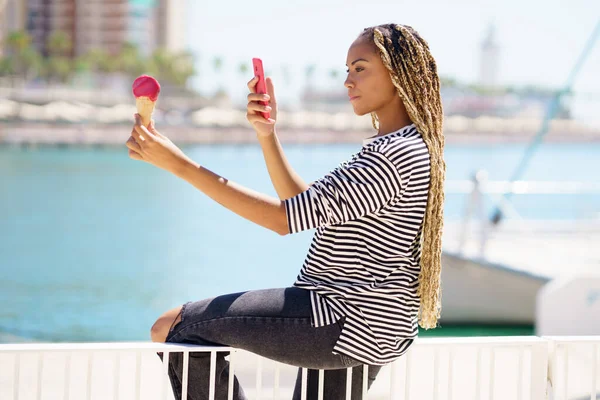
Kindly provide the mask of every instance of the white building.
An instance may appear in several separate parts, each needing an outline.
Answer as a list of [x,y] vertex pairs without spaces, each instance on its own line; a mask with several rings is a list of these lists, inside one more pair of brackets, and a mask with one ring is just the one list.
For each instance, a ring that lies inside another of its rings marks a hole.
[[488,29],[488,31],[481,45],[480,54],[480,68],[479,85],[486,87],[494,87],[498,85],[499,66],[500,58],[500,50],[495,37],[495,28],[492,24]]
[[186,25],[185,0],[158,0],[156,11],[156,45],[169,51],[174,52],[185,51],[186,35]]
[[128,42],[137,45],[143,55],[153,51],[155,47],[155,33],[153,17],[155,2],[151,0],[76,0],[77,4],[76,9],[76,55],[84,54],[94,48],[100,48],[113,54],[118,53],[124,43]]
[[[10,32],[17,31],[21,31],[25,29],[27,10],[26,4],[20,0],[0,0],[0,43],[3,42],[6,37]],[[3,53],[3,46],[0,46],[0,57]]]
[[92,49],[101,49],[113,54],[118,53],[124,43],[128,42],[137,45],[141,53],[147,55],[157,48],[162,48],[174,52],[185,50],[185,31],[186,23],[185,0],[0,0],[0,41],[13,31],[26,31],[31,35],[33,44],[42,54],[46,54],[46,42],[49,35],[56,31],[63,31],[71,38],[73,45],[72,57],[88,53]]

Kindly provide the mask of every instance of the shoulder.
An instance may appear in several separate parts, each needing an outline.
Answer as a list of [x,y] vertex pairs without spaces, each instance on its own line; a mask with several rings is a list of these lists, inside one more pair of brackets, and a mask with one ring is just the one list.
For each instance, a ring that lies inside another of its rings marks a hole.
[[419,157],[428,156],[429,152],[421,134],[416,127],[412,126],[411,128],[404,132],[384,137],[369,144],[364,147],[362,151],[371,152],[377,152],[382,154],[395,163],[402,163],[408,159]]

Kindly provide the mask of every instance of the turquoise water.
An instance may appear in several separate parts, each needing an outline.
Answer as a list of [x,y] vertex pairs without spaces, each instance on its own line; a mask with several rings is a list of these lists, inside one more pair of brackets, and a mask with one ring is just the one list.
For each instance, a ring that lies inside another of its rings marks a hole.
[[[242,219],[210,200],[187,183],[147,164],[130,160],[125,149],[38,148],[28,149],[0,147],[0,303],[0,332],[47,341],[83,341],[148,340],[149,327],[162,312],[186,301],[231,292],[292,284],[302,263],[313,232],[281,237]],[[524,179],[600,182],[600,145],[555,144],[541,147]],[[185,151],[198,162],[229,179],[274,196],[259,146],[189,146]],[[476,168],[487,168],[491,179],[508,179],[523,150],[523,145],[464,146],[447,146],[448,179],[467,179]],[[522,196],[516,198],[515,207],[523,217],[535,219],[580,219],[599,215],[600,195],[565,196]],[[357,150],[359,146],[341,145],[286,146],[287,158],[306,181],[315,180]],[[445,217],[450,220],[459,218],[464,207],[464,196],[448,194]],[[530,327],[522,327],[503,333],[530,331]],[[457,331],[466,334],[480,331],[475,330]]]

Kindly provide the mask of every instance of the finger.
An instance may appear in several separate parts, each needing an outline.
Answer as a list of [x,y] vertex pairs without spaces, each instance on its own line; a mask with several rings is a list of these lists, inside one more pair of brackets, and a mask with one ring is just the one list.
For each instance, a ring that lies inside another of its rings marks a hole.
[[155,126],[155,122],[152,118],[150,122],[148,125],[147,129],[150,133],[155,134],[161,135],[160,134],[157,130]]
[[130,158],[134,159],[135,160],[139,160],[144,161],[143,157],[138,153],[133,150],[130,149],[128,152]]
[[146,142],[146,138],[142,130],[136,125],[133,130],[132,135],[136,141],[140,146]]
[[141,148],[140,146],[135,140],[133,136],[132,135],[126,143],[126,146],[131,150],[138,152],[138,153],[141,152]]
[[141,117],[140,115],[136,113],[135,116],[135,122],[134,128],[138,136],[134,136],[135,138],[139,137],[140,141],[145,142],[148,140],[153,140],[156,138],[144,125],[143,127]]
[[270,100],[270,96],[267,94],[249,93],[251,94],[248,94],[247,98],[249,102],[254,101],[268,101]]
[[135,115],[134,113],[134,124],[132,128],[131,137],[133,137],[136,142],[140,145],[145,142],[145,138],[144,135],[139,133],[138,130],[138,126],[141,126],[141,120],[138,120],[138,115],[140,115],[136,113]]
[[266,78],[267,92],[270,97],[270,101],[271,107],[275,108],[275,107],[277,103],[275,95],[275,91],[273,82],[271,78],[269,77]]
[[252,124],[259,122],[262,123],[267,124],[271,124],[269,125],[275,124],[276,121],[272,118],[268,119],[264,118],[261,114],[257,113],[248,113],[246,117],[248,121]]
[[158,137],[165,138],[161,133],[156,130],[155,126],[155,122],[152,118],[147,129],[153,134]]
[[249,111],[262,112],[270,112],[272,109],[272,107],[268,105],[264,105],[257,102],[249,102],[247,105],[247,110]]
[[255,87],[258,81],[258,77],[256,76],[255,76],[247,83],[248,89],[249,89],[251,93],[255,93],[256,91]]

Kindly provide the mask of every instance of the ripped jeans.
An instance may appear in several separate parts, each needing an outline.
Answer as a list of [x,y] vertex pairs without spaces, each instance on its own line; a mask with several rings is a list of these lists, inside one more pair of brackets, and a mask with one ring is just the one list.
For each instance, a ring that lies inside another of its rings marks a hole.
[[[216,346],[221,345],[242,349],[279,362],[300,367],[294,390],[293,399],[300,399],[301,387],[301,368],[308,368],[307,399],[317,399],[318,385],[318,369],[324,369],[324,400],[346,399],[346,368],[352,367],[352,400],[362,399],[363,372],[362,363],[346,356],[331,353],[341,331],[343,320],[324,327],[316,328],[311,325],[311,304],[309,290],[292,287],[289,288],[259,290],[225,295],[214,298],[184,304],[181,313],[182,319],[169,331],[166,343],[181,343]],[[204,400],[209,398],[210,353],[202,352],[191,352],[189,358],[188,383],[188,400]],[[227,399],[229,375],[228,362],[225,358],[227,352],[217,352],[215,388],[215,400]],[[168,372],[175,399],[182,400],[182,372],[183,358],[182,353],[170,353]],[[246,399],[243,389],[235,377],[233,400]],[[373,383],[381,366],[368,366],[368,388]]]

